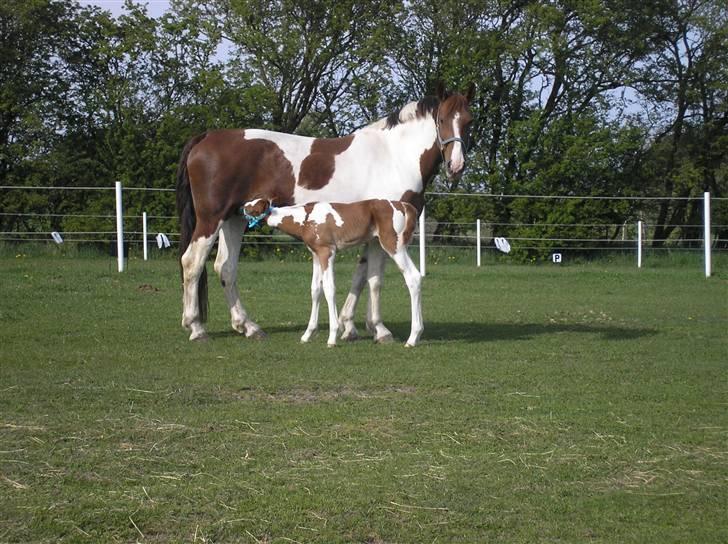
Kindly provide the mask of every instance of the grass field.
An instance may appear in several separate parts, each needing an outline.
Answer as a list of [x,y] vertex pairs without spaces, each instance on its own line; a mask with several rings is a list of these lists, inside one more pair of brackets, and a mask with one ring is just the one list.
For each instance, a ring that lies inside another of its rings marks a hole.
[[[310,270],[306,263],[255,262],[242,264],[240,282],[245,305],[270,336],[265,342],[245,340],[231,332],[221,290],[212,279],[210,343],[190,343],[180,325],[179,273],[173,260],[132,261],[127,272],[119,275],[111,258],[1,257],[0,264],[0,542],[656,542],[728,542],[728,275],[704,279],[699,268],[582,267],[430,265],[424,285],[425,330],[422,345],[408,351],[400,343],[378,346],[367,339],[326,350],[324,333],[307,346],[297,343],[308,318]],[[409,330],[408,297],[401,278],[389,267],[383,298],[385,322],[403,343]],[[340,304],[353,267],[345,261],[338,268]]]

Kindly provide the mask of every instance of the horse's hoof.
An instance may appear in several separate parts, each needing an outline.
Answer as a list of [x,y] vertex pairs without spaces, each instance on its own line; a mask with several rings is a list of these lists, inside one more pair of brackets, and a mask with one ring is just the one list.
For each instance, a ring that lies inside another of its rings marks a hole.
[[343,333],[340,338],[342,341],[351,342],[357,341],[359,338],[358,333],[355,331],[350,331],[347,333]]
[[394,338],[391,334],[387,334],[378,338],[375,338],[375,343],[380,344],[389,344],[394,342]]
[[327,348],[334,348],[338,345],[337,344],[333,343],[327,343]]
[[415,347],[415,344],[405,343],[404,347],[407,348],[411,348]]
[[190,341],[203,343],[208,342],[210,341],[210,337],[205,333],[192,338],[191,336]]
[[263,340],[267,339],[268,335],[262,330],[258,329],[246,334],[246,338],[256,340]]

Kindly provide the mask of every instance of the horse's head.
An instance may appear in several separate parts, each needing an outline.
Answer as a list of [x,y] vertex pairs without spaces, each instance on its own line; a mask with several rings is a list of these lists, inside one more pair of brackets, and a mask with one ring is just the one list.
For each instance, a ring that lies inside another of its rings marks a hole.
[[469,105],[473,97],[475,88],[472,83],[464,95],[459,93],[453,93],[446,91],[444,86],[441,82],[437,88],[437,96],[440,102],[435,115],[438,144],[444,160],[448,177],[452,179],[458,179],[462,174],[465,167],[465,156],[470,143],[470,126],[473,119],[469,109]]
[[244,203],[240,210],[245,219],[246,219],[248,228],[252,229],[265,219],[271,212],[273,207],[271,202],[269,200],[260,198],[255,199]]

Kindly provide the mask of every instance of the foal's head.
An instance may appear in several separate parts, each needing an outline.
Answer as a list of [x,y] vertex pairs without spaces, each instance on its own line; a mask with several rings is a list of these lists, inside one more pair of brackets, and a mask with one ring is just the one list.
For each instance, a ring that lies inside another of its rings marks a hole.
[[244,203],[241,209],[241,211],[248,224],[248,228],[253,228],[270,214],[272,206],[271,202],[269,200],[260,198],[255,199]]
[[464,95],[459,93],[451,93],[445,90],[445,86],[440,83],[437,88],[437,96],[440,102],[435,115],[435,120],[438,138],[438,142],[446,167],[448,178],[458,178],[462,175],[465,165],[465,155],[470,144],[470,128],[473,118],[468,107],[474,95],[474,87],[473,83]]

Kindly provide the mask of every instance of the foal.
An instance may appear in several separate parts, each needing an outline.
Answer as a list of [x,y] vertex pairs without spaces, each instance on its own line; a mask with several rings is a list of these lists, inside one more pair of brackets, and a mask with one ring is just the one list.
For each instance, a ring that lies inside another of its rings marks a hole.
[[[335,346],[339,324],[335,300],[334,259],[337,250],[364,243],[376,237],[383,250],[395,261],[405,279],[411,298],[411,333],[405,345],[410,348],[416,345],[423,330],[420,293],[421,275],[405,250],[413,235],[417,217],[416,208],[407,202],[374,199],[348,203],[327,203],[323,202],[276,208],[268,200],[256,199],[244,204],[242,210],[250,229],[262,221],[304,242],[313,255],[313,274],[311,286],[312,306],[308,327],[301,338],[301,342],[308,342],[317,329],[320,297],[323,289],[329,309],[329,335],[327,343],[329,347]],[[373,326],[381,322],[381,315],[372,315]],[[373,274],[368,278],[369,282],[378,280]]]

